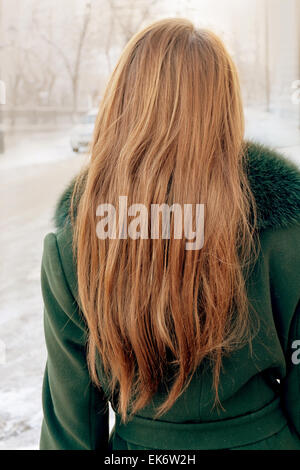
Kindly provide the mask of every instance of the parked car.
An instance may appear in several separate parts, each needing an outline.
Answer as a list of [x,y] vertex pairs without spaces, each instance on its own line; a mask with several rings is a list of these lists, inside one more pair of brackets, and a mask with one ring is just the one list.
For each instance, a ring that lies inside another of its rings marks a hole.
[[74,152],[78,152],[82,148],[87,148],[87,147],[91,141],[94,129],[95,121],[98,113],[98,109],[92,109],[86,114],[82,117],[80,124],[74,127],[71,133],[71,146]]

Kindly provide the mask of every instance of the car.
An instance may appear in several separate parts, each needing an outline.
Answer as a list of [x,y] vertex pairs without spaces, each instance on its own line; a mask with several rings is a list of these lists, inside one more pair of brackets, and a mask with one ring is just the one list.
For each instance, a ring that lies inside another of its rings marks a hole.
[[74,152],[78,152],[82,148],[86,149],[90,143],[92,139],[94,128],[96,118],[98,113],[98,109],[92,109],[82,117],[80,124],[74,127],[71,133],[71,146]]

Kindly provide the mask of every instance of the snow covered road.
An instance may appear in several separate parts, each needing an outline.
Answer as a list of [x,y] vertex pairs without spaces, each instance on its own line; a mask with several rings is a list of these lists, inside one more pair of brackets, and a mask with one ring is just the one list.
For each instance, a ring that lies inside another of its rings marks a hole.
[[1,175],[0,196],[1,211],[0,228],[0,255],[1,259],[0,282],[0,340],[2,347],[2,353],[0,359],[0,449],[37,448],[42,415],[41,410],[41,384],[46,355],[43,333],[43,308],[40,290],[40,267],[44,235],[53,229],[51,221],[55,202],[65,185],[80,168],[84,160],[84,155],[74,155],[69,149],[67,139],[59,133],[44,135],[23,135],[15,142],[7,139],[8,149],[4,156],[0,157],[0,171]]

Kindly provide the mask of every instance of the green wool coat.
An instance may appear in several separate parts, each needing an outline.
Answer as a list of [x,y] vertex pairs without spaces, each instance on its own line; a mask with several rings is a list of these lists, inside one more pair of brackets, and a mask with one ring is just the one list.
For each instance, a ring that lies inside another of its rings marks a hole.
[[42,397],[44,414],[40,442],[40,449],[101,449],[105,450],[164,449],[300,449],[300,191],[300,174],[297,167],[270,148],[249,142],[245,160],[249,179],[257,203],[260,254],[247,281],[248,297],[259,316],[260,328],[252,343],[252,351],[248,344],[224,358],[220,381],[219,394],[223,409],[213,408],[212,373],[205,361],[198,368],[185,392],[179,397],[171,409],[158,419],[153,419],[155,408],[168,394],[167,381],[162,383],[152,401],[124,426],[117,412],[115,426],[109,435],[108,412],[109,387],[98,356],[98,372],[102,388],[98,389],[91,383],[86,360],[87,328],[78,306],[76,275],[72,254],[72,231],[69,216],[70,197],[73,186],[73,181],[58,202],[55,215],[56,231],[45,236],[41,276],[42,291],[44,302],[44,325],[48,356],[44,377]]

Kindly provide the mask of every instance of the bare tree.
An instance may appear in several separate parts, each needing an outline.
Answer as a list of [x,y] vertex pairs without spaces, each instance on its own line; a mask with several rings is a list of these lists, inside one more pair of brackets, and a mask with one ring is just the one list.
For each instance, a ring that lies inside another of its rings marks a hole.
[[75,57],[73,61],[73,57],[69,54],[69,51],[65,51],[63,47],[60,43],[56,43],[53,39],[49,38],[45,33],[41,32],[40,33],[41,38],[52,47],[55,51],[60,57],[67,73],[70,79],[72,88],[72,100],[73,114],[77,113],[78,103],[78,97],[79,85],[81,66],[83,55],[83,51],[85,43],[87,36],[88,29],[91,19],[91,3],[88,1],[86,4],[85,12],[83,16],[83,20],[80,28],[78,36],[77,34],[78,40],[75,49]]
[[110,54],[110,50],[112,42],[114,30],[114,16],[112,11],[109,16],[108,23],[108,27],[104,49],[104,52],[106,57],[109,74],[111,71],[112,67]]
[[[6,36],[10,49],[4,52],[6,60],[5,74],[9,85],[10,102],[14,115],[16,107],[29,104],[32,109],[37,105],[51,106],[52,102],[64,107],[71,104],[73,117],[79,112],[80,98],[86,96],[88,104],[98,102],[102,89],[111,70],[116,57],[124,45],[146,20],[152,16],[158,0],[92,0],[74,2],[70,0],[63,2],[62,7],[57,9],[60,0],[40,2],[36,0],[28,0],[27,8],[20,2],[20,17],[25,16],[23,21],[16,23],[12,14],[6,27],[8,31]],[[10,3],[11,9],[15,8],[18,3]]]
[[151,9],[157,4],[157,0],[127,0],[126,2],[118,0],[108,0],[110,7],[112,16],[114,17],[118,26],[123,37],[123,43],[127,43],[129,40],[137,31],[146,19],[150,17]]

